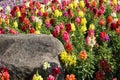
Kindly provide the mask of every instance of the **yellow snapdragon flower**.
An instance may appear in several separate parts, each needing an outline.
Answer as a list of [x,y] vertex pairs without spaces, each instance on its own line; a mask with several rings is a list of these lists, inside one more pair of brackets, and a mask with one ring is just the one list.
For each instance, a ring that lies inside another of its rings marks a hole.
[[60,56],[60,58],[63,62],[66,57],[67,55],[67,52],[65,51],[63,51]]
[[75,55],[73,53],[72,55],[67,53],[66,51],[63,51],[60,56],[61,61],[67,66],[73,66],[71,65],[76,66],[77,59]]
[[35,33],[36,34],[40,34],[40,30],[36,30]]
[[107,2],[107,0],[103,0],[103,2]]
[[59,16],[62,16],[62,12],[59,12]]
[[37,8],[35,12],[37,14],[39,11]]
[[72,31],[75,31],[76,29],[74,23],[71,23]]
[[95,25],[92,23],[91,25],[90,23],[89,29],[95,30],[93,29],[95,29]]
[[85,7],[85,4],[83,0],[79,2],[80,7],[83,8]]
[[0,18],[0,26],[2,23],[2,18]]
[[69,8],[72,9],[73,9],[73,4],[71,4],[73,3],[69,4]]
[[39,74],[37,70],[36,75],[35,73],[32,80],[43,80],[43,79]]
[[19,11],[17,11],[17,17],[21,17],[21,12]]
[[113,0],[114,5],[117,5],[117,0]]
[[87,29],[86,25],[85,25],[81,26],[81,27],[79,31],[84,33],[88,30]]
[[84,15],[83,11],[79,11],[78,13],[79,17],[84,17]]
[[40,30],[41,26],[39,22],[36,22],[36,27],[35,25],[36,30]]
[[77,1],[73,1],[73,3],[72,3],[75,9],[77,6]]
[[81,24],[84,25],[88,22],[87,21],[86,18],[82,18],[81,20]]
[[40,11],[43,13],[45,12],[45,10],[43,6]]
[[60,10],[55,10],[54,15],[55,16],[57,17],[62,16],[62,12],[58,11]]
[[13,27],[16,28],[18,27],[18,24],[16,20],[14,23],[13,21]]

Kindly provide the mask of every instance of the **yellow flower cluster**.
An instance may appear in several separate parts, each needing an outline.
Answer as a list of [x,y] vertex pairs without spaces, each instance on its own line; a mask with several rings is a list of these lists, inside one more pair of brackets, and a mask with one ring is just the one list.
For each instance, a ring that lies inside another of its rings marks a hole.
[[89,27],[89,29],[94,30],[95,28],[95,26],[92,22]]
[[79,17],[82,17],[80,18],[84,17],[84,15],[83,11],[79,11],[78,13]]
[[87,31],[87,27],[86,26],[87,22],[86,18],[82,18],[81,21],[81,25],[79,31],[83,33],[85,33]]
[[114,5],[117,5],[117,0],[113,0]]
[[69,8],[72,9],[76,8],[78,5],[77,6],[77,1],[73,1],[70,5],[69,3]]
[[60,56],[61,61],[67,66],[73,66],[71,65],[76,66],[76,61],[77,59],[75,55],[73,53],[72,55],[67,53],[66,51],[63,51]]
[[18,24],[16,20],[14,23],[13,21],[13,26],[14,28],[18,28]]
[[79,6],[82,8],[86,7],[85,6],[85,4],[83,0],[79,2]]
[[21,17],[21,12],[19,11],[17,11],[17,17]]
[[72,31],[75,31],[76,29],[74,23],[71,23]]
[[35,32],[36,34],[40,34],[41,24],[42,26],[42,21],[43,20],[40,19],[36,20],[36,27],[35,25],[36,31]]
[[54,16],[58,17],[61,16],[62,16],[62,12],[58,10],[55,10],[54,12]]
[[43,79],[39,74],[37,70],[36,75],[35,73],[32,80],[43,80]]

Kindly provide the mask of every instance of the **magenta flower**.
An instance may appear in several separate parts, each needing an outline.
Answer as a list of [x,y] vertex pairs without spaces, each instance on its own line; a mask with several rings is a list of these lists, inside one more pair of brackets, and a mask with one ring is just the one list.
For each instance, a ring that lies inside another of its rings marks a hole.
[[68,16],[68,12],[66,11],[62,14],[67,17]]
[[94,30],[88,30],[88,35],[89,37],[93,37],[94,35]]
[[97,8],[93,8],[93,13],[96,14],[98,13],[98,9]]
[[64,31],[62,34],[62,38],[65,42],[69,42],[70,40],[69,35],[67,31]]
[[100,15],[104,14],[104,11],[100,9],[98,12],[98,16],[102,16]]
[[43,0],[43,4],[47,4],[49,1],[50,0]]
[[89,0],[84,0],[85,3],[89,3]]
[[49,75],[46,80],[55,80],[55,77],[53,75]]
[[49,23],[47,23],[45,24],[47,28],[50,28],[51,24]]
[[27,0],[23,0],[24,3],[28,1]]
[[62,4],[58,4],[60,5],[58,6],[61,11],[63,8]]
[[37,15],[38,16],[42,16],[42,12],[38,12]]

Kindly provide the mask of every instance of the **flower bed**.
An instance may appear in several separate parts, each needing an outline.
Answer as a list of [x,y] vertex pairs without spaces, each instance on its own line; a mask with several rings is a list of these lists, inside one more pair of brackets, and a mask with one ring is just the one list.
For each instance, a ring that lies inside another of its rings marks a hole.
[[[25,4],[18,5],[11,8],[7,5],[6,9],[0,8],[0,34],[17,34],[22,33],[29,34],[45,34],[52,35],[60,40],[63,44],[65,48],[65,51],[61,52],[60,59],[61,62],[65,71],[65,80],[116,80],[120,80],[120,70],[119,72],[120,66],[120,13],[120,1],[114,0],[78,0],[80,1],[72,0],[62,0],[62,2],[60,2],[56,0],[48,1],[50,0],[45,0],[42,2],[35,1],[29,0],[23,0]],[[1,75],[0,73],[1,79],[4,80],[2,77],[7,77],[6,79],[9,80],[8,78],[8,72],[6,68],[2,68],[1,71]],[[51,74],[51,75],[44,79],[50,80],[54,80],[55,75]],[[40,79],[36,78],[32,80],[42,80],[43,78],[39,76],[38,72],[35,76],[36,77],[37,75]],[[59,68],[55,68],[55,74],[60,74]],[[4,71],[7,75],[4,76]]]

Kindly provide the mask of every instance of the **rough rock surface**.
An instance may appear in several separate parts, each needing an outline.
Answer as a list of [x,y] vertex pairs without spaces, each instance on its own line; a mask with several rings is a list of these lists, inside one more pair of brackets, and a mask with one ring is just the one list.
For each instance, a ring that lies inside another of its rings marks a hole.
[[12,80],[30,80],[31,75],[36,71],[36,69],[40,68],[41,64],[42,66],[45,61],[46,61],[57,64],[60,66],[60,63],[58,57],[59,53],[64,50],[64,48],[61,42],[55,38],[54,38],[51,36],[46,35],[42,34],[41,35],[27,34],[21,34],[17,35],[0,35],[0,66],[6,66],[8,67],[11,79]]

